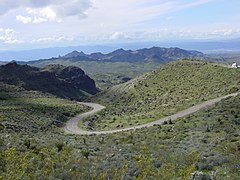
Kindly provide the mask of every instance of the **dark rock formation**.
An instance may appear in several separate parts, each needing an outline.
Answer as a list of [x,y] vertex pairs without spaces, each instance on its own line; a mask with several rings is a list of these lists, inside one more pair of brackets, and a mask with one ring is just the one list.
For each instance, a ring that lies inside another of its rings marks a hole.
[[61,97],[68,98],[79,98],[88,94],[95,94],[100,91],[96,86],[94,80],[87,76],[83,70],[77,67],[69,66],[71,67],[66,67],[59,65],[50,65],[42,69],[37,68],[26,65],[19,65],[15,62],[12,62],[5,65],[0,66],[0,82],[2,82],[15,85],[20,86],[28,90],[36,90],[53,94]]

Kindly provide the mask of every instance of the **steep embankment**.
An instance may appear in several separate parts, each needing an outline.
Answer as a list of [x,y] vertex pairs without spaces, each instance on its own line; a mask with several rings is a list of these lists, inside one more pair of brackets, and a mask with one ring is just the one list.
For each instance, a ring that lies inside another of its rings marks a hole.
[[231,69],[217,65],[213,63],[198,61],[185,60],[181,61],[173,62],[164,66],[158,70],[147,74],[124,84],[113,87],[99,95],[96,101],[104,104],[107,108],[98,115],[86,120],[96,122],[93,126],[96,129],[106,130],[110,129],[121,128],[130,126],[143,124],[175,113],[176,112],[183,110],[207,100],[215,98],[232,93],[237,92],[240,87],[240,72],[236,69]]

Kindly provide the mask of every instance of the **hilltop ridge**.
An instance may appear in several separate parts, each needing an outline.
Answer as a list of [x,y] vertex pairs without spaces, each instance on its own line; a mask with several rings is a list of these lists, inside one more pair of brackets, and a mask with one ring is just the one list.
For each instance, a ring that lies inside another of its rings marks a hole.
[[107,54],[100,53],[100,52],[88,54],[86,54],[83,52],[74,51],[63,56],[60,58],[66,59],[70,59],[72,58],[76,60],[82,60],[86,57],[86,60],[96,61],[100,61],[125,62],[137,62],[153,60],[154,61],[163,63],[166,62],[173,60],[185,58],[191,58],[202,57],[206,56],[202,53],[198,51],[190,51],[174,47],[168,48],[157,47],[153,47],[151,48],[147,48],[135,50],[125,50],[122,48],[118,49]]

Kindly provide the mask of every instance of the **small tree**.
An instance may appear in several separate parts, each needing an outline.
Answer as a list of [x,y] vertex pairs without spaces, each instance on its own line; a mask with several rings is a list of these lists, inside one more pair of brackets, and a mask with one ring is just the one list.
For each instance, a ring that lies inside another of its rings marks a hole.
[[90,152],[87,150],[82,150],[81,152],[83,156],[87,159],[89,158]]

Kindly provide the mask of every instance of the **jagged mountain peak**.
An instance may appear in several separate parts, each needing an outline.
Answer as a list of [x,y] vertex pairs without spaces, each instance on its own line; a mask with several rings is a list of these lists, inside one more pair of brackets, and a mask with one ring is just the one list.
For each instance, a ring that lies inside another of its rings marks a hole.
[[87,56],[83,51],[77,52],[79,51],[74,50],[76,51],[72,51],[72,52],[67,54],[64,56],[62,57],[67,58],[72,58],[80,56]]
[[154,47],[135,50],[126,50],[122,48],[120,48],[116,50],[109,53],[105,54],[99,52],[88,54],[86,54],[83,52],[74,51],[63,56],[62,58],[70,60],[79,61],[98,61],[123,62],[130,62],[135,63],[133,62],[153,61],[163,63],[175,60],[187,58],[194,58],[205,59],[202,57],[206,57],[203,53],[196,51],[191,51],[183,49],[177,47],[173,47],[167,48],[154,46]]

